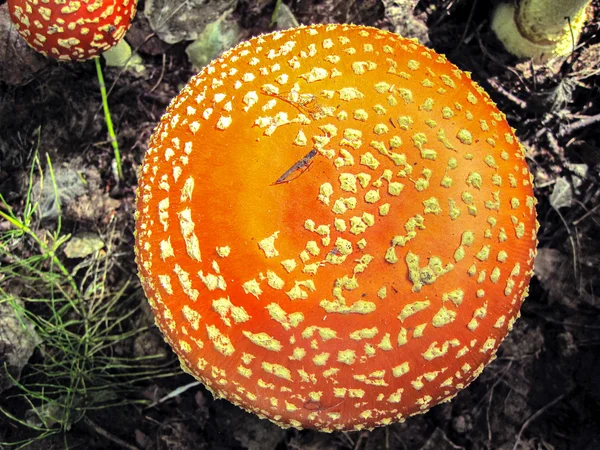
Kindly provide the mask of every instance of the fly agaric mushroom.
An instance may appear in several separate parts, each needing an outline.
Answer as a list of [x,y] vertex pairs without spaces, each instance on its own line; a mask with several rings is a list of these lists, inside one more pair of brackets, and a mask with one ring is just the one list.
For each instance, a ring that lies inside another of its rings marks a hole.
[[69,1],[53,0],[8,0],[11,18],[19,33],[32,48],[45,56],[61,60],[86,60],[95,57],[111,48],[125,35],[136,13],[137,0],[73,0]]
[[324,431],[370,428],[401,420],[449,399],[475,379],[490,361],[515,320],[528,288],[536,246],[535,199],[524,153],[508,123],[485,92],[464,73],[434,51],[392,33],[355,25],[314,25],[257,37],[239,45],[203,69],[174,99],[151,139],[139,181],[136,220],[136,251],[141,281],[163,334],[178,355],[184,369],[199,379],[215,394],[282,426],[315,428]]

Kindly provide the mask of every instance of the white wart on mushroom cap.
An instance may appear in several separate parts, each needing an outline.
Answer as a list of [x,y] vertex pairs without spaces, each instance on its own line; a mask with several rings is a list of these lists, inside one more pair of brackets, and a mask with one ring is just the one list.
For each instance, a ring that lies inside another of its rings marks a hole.
[[269,34],[245,42],[209,65],[174,99],[152,137],[139,181],[136,248],[141,280],[160,328],[186,368],[216,394],[283,426],[316,428],[325,431],[370,428],[401,420],[451,398],[481,373],[514,323],[531,277],[536,241],[535,201],[523,151],[504,117],[481,88],[443,57],[413,41],[377,29],[347,25],[318,25]]

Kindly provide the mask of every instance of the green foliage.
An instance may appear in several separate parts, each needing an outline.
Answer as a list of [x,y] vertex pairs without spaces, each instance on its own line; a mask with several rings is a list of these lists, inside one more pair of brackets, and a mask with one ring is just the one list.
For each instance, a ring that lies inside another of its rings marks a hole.
[[202,68],[225,51],[238,43],[242,32],[236,22],[227,21],[230,11],[211,23],[207,24],[204,30],[196,40],[186,48],[186,52],[190,60],[196,68]]
[[[61,217],[59,213],[54,231],[36,230],[38,204],[32,201],[32,190],[36,168],[42,183],[49,182],[54,186],[56,202],[60,211],[60,199],[51,162],[47,160],[49,180],[45,179],[40,162],[36,156],[30,172],[30,182],[22,212],[18,214],[0,194],[0,222],[3,218],[13,226],[9,230],[0,231],[0,303],[9,304],[17,317],[34,329],[40,343],[38,354],[19,379],[12,378],[5,363],[2,370],[10,377],[14,386],[4,404],[0,403],[0,414],[29,430],[25,440],[0,444],[22,448],[37,440],[65,431],[92,411],[143,402],[136,394],[142,381],[180,373],[171,366],[156,360],[165,356],[157,355],[140,357],[118,356],[118,349],[130,345],[133,339],[148,327],[136,328],[134,319],[141,305],[140,290],[131,295],[130,280],[115,288],[107,284],[108,273],[116,260],[111,244],[116,225],[110,225],[105,237],[106,250],[99,250],[70,271],[62,260],[62,246],[70,239],[70,235],[61,233]],[[29,409],[23,418],[15,412],[16,404]]]

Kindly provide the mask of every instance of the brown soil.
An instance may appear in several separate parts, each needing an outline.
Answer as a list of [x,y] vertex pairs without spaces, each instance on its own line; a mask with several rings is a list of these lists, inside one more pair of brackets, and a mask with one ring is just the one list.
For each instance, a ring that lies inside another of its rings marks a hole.
[[[539,270],[515,328],[499,350],[498,357],[469,388],[460,393],[452,402],[433,408],[429,413],[375,431],[325,434],[312,431],[282,430],[210,395],[201,385],[192,388],[172,399],[152,407],[128,406],[89,414],[66,433],[39,442],[29,448],[51,449],[70,448],[92,449],[133,448],[153,450],[216,449],[296,450],[370,449],[445,449],[596,450],[600,448],[600,122],[586,124],[580,120],[600,115],[600,3],[594,1],[595,19],[589,23],[573,56],[559,66],[536,66],[519,62],[505,53],[489,29],[490,2],[459,0],[422,0],[418,6],[419,17],[428,27],[430,44],[484,86],[508,117],[528,151],[529,165],[537,180],[538,215],[541,224]],[[22,207],[32,154],[38,143],[42,162],[48,153],[57,168],[77,168],[91,180],[83,197],[63,211],[65,232],[102,230],[110,220],[116,221],[116,263],[109,277],[114,286],[135,275],[132,247],[135,180],[149,137],[169,102],[193,74],[182,44],[167,45],[154,38],[144,41],[150,33],[146,19],[140,12],[129,35],[143,58],[147,73],[142,78],[114,69],[105,69],[111,111],[123,157],[124,180],[117,184],[111,165],[113,154],[107,138],[94,64],[56,64],[25,52],[26,58],[3,61],[1,71],[11,73],[10,84],[0,81],[0,192],[11,206]],[[391,28],[380,0],[285,0],[301,23],[348,22]],[[251,35],[268,31],[274,1],[241,0],[235,13],[241,26]],[[151,402],[194,380],[185,374],[144,383],[136,395]],[[124,352],[165,353],[171,362],[176,361],[155,328]],[[549,197],[560,177],[578,186],[572,206],[555,210]],[[28,430],[0,417],[0,442],[27,437]],[[0,397],[0,407],[20,411],[7,390]],[[20,45],[0,35],[0,45]]]

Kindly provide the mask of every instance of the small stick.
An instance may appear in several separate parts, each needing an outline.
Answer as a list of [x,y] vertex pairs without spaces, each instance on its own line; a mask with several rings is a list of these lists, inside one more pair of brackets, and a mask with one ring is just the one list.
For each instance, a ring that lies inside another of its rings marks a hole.
[[198,380],[179,387],[161,398],[157,400],[145,408],[146,409],[152,408],[166,401],[176,397],[180,395],[188,390],[201,384]]
[[460,50],[460,49],[465,41],[469,30],[469,25],[471,24],[478,1],[476,0],[475,0],[472,5],[467,21],[466,25],[458,45],[456,48],[456,51]]
[[517,438],[512,450],[516,450],[521,442],[521,437],[526,428],[536,419],[544,413],[550,408],[564,399],[567,393],[561,395],[543,407],[526,420],[522,426],[517,436]]
[[490,78],[487,81],[494,89],[505,97],[512,102],[521,109],[527,109],[527,103],[523,100],[519,98],[515,95],[505,89],[498,83],[494,80]]
[[166,63],[166,55],[167,54],[163,53],[162,58],[162,67],[160,75],[158,80],[148,93],[151,93],[155,91],[158,87],[162,81],[165,73]]
[[114,150],[114,154],[117,168],[117,183],[122,177],[121,157],[117,139],[115,134],[108,104],[108,98],[106,88],[99,57],[94,58],[96,66],[97,74],[102,98],[102,102],[105,118],[110,140]]
[[111,441],[119,446],[128,450],[139,450],[138,447],[132,445],[112,434],[94,422],[89,418],[85,417],[83,421],[97,433],[102,436]]
[[584,220],[591,215],[597,210],[600,208],[600,203],[599,203],[590,210],[586,212],[583,216],[576,220],[571,223],[575,226],[576,226]]
[[600,114],[586,117],[577,121],[565,126],[559,133],[559,136],[562,137],[568,136],[574,132],[586,127],[593,125],[600,122]]

